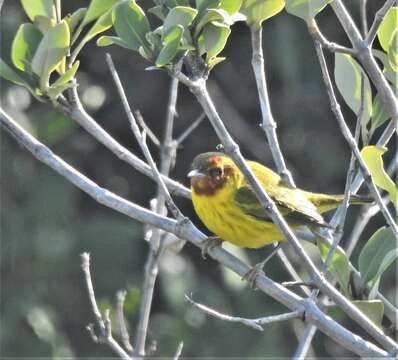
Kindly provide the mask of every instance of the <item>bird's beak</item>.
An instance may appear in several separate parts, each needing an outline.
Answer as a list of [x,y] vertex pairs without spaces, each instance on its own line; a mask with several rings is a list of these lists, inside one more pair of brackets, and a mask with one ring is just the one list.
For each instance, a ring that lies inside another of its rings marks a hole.
[[196,169],[194,169],[190,171],[187,175],[188,178],[197,177],[203,177],[206,175],[202,173]]

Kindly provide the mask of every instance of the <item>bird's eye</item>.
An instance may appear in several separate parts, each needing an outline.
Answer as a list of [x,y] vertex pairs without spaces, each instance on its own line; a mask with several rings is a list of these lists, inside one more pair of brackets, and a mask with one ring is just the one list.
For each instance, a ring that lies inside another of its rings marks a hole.
[[222,168],[216,167],[218,168],[212,168],[210,171],[210,176],[214,178],[219,177],[221,177],[223,175],[223,171]]

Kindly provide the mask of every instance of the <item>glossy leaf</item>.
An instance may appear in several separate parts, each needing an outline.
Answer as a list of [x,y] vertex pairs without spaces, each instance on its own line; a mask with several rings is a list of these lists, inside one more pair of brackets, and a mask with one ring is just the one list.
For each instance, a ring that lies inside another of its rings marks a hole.
[[11,53],[11,58],[13,63],[15,67],[23,71],[30,71],[30,65],[37,49],[39,44],[43,37],[41,32],[37,27],[30,23],[21,24],[15,36],[12,44]]
[[383,147],[371,146],[365,146],[361,151],[362,157],[370,171],[373,181],[375,185],[385,190],[389,193],[391,200],[397,210],[398,210],[398,192],[395,184],[386,172],[384,166],[382,156],[387,150],[387,149]]
[[57,23],[57,21],[55,19],[44,16],[39,15],[35,17],[34,24],[41,32],[43,35],[47,32],[49,28],[54,27]]
[[161,67],[170,63],[174,58],[177,54],[179,48],[180,42],[184,32],[184,27],[181,25],[177,25],[172,27],[164,37],[163,41],[164,45],[158,56],[156,60],[156,66]]
[[382,125],[391,117],[387,111],[386,111],[383,103],[379,95],[380,94],[377,94],[374,99],[372,107],[372,118],[371,122],[372,126],[372,130],[376,129]]
[[372,53],[376,58],[382,62],[383,66],[383,73],[389,82],[392,83],[393,87],[393,91],[395,91],[395,93],[398,93],[398,78],[395,72],[391,67],[388,57],[388,55],[382,51],[373,49]]
[[381,276],[394,261],[398,256],[397,240],[394,236],[390,228],[382,227],[375,232],[363,248],[359,256],[359,270],[364,284],[370,283],[371,286],[369,298],[373,298],[377,292]]
[[87,12],[87,8],[80,8],[74,12],[70,15],[66,17],[65,18],[66,22],[67,22],[71,33],[73,33],[76,28],[80,23],[85,16]]
[[145,14],[141,7],[137,5],[135,1],[131,0],[116,5],[113,11],[113,17],[114,27],[117,34],[130,49],[138,51],[141,46],[145,49],[148,49],[148,44],[145,37],[146,33],[150,31],[149,23]]
[[230,15],[232,15],[236,13],[240,10],[242,4],[242,0],[221,0],[219,7],[224,10]]
[[291,14],[295,16],[299,17],[307,22],[311,20],[329,4],[332,0],[286,0],[286,11]]
[[200,14],[201,13],[203,12],[207,9],[215,9],[219,8],[221,4],[221,0],[195,0],[196,6],[196,8]]
[[243,0],[240,12],[246,16],[246,20],[249,26],[261,27],[263,21],[267,20],[278,13],[284,8],[285,4],[285,0]]
[[361,104],[361,86],[363,80],[364,82],[364,112],[362,121],[366,123],[368,122],[372,113],[372,94],[369,79],[360,66],[352,56],[346,54],[336,53],[335,56],[335,66],[334,73],[336,84],[344,100],[354,113],[358,116]]
[[92,21],[95,20],[104,14],[112,8],[119,0],[91,0],[88,8],[83,20],[83,24],[87,24]]
[[164,6],[160,5],[159,5],[148,9],[148,12],[153,14],[159,18],[160,20],[164,21],[164,18],[165,20],[167,14],[166,14],[164,10]]
[[128,46],[123,40],[118,37],[112,36],[101,36],[96,42],[98,46],[103,47],[113,45],[117,45],[126,48],[128,48]]
[[54,27],[49,29],[42,39],[32,60],[32,70],[40,77],[40,88],[43,89],[47,87],[50,75],[62,62],[64,60],[67,53],[70,42],[70,37],[69,28],[66,22],[63,21]]
[[74,78],[79,66],[79,61],[76,61],[71,68],[70,68],[62,75],[51,85],[57,87],[64,85],[68,83]]
[[187,28],[192,22],[196,16],[198,12],[197,10],[190,7],[177,6],[170,10],[166,17],[166,18],[163,24],[163,29],[164,33],[168,33],[171,28],[177,25],[183,26],[183,28]]
[[389,10],[381,23],[379,28],[377,32],[378,39],[383,49],[388,53],[389,46],[394,32],[398,27],[398,7],[393,7],[389,9]]
[[[341,286],[341,290],[346,296],[350,296],[349,291],[349,280],[350,276],[349,263],[348,259],[345,253],[339,248],[337,248],[334,254],[328,270],[331,271],[338,280]],[[320,250],[322,260],[326,261],[329,252],[331,247],[328,243],[319,238],[318,237],[317,242],[318,249]]]
[[112,25],[112,9],[111,9],[107,11],[107,12],[100,16],[91,28],[82,41],[82,43],[86,43],[99,34],[105,31],[111,27]]
[[227,25],[232,25],[233,23],[232,19],[226,11],[221,9],[208,9],[201,18],[199,22],[197,24],[195,30],[195,36],[199,36],[198,35],[206,24],[211,22],[212,21],[218,21],[223,23]]
[[212,21],[205,26],[202,33],[204,42],[204,47],[207,54],[207,58],[210,59],[217,56],[224,48],[231,31],[229,27],[222,23],[216,21]]
[[[384,303],[380,300],[355,300],[351,302],[361,311],[376,325],[380,327],[381,325],[384,313]],[[336,305],[332,305],[327,307],[327,312],[329,316],[338,321],[342,319],[342,318],[346,316],[342,309]]]
[[52,0],[21,0],[22,5],[28,17],[33,21],[34,21],[36,16],[43,16],[56,19],[55,18],[55,10],[54,1]]

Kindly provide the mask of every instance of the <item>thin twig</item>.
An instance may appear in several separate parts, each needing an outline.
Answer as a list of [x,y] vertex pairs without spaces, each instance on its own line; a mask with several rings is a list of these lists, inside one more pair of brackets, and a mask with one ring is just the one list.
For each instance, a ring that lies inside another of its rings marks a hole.
[[309,31],[313,38],[320,42],[324,48],[331,52],[336,53],[343,53],[355,56],[357,52],[355,49],[345,47],[335,43],[328,41],[324,36],[317,25],[317,24],[314,18],[308,26]]
[[323,53],[322,46],[319,42],[315,41],[315,47],[322,72],[323,79],[325,83],[331,106],[333,113],[334,113],[341,131],[355,157],[367,185],[378,205],[387,222],[390,226],[395,236],[398,238],[398,228],[394,219],[383,202],[379,191],[372,180],[371,175],[361,155],[357,145],[345,121],[339,105],[335,96],[332,83],[330,77],[325,58]]
[[158,170],[148,147],[146,143],[145,138],[141,133],[131,109],[119,77],[112,60],[111,56],[108,54],[106,54],[106,60],[116,86],[124,108],[130,123],[132,131],[136,138],[142,151],[154,174],[157,182],[166,199],[168,205],[175,218],[179,218],[183,217],[182,213],[175,204],[167,188],[161,175]]
[[175,354],[173,358],[173,360],[179,360],[180,356],[181,356],[184,344],[182,341],[181,341],[178,346]]
[[364,41],[367,46],[371,46],[372,45],[375,38],[378,30],[383,20],[389,9],[393,6],[396,1],[397,0],[387,0],[381,8],[377,11],[375,15],[374,20],[368,33]]
[[[162,216],[128,201],[99,186],[72,167],[56,155],[52,151],[29,134],[0,108],[0,125],[39,160],[50,167],[73,184],[86,193],[99,203],[126,215],[133,219],[159,228],[189,241],[197,247],[202,248],[204,241],[207,237],[196,228],[191,222],[186,219],[179,221]],[[387,356],[386,351],[346,329],[324,314],[313,301],[302,298],[265,276],[260,274],[256,280],[257,288],[286,306],[293,311],[304,309],[306,315],[305,320],[312,323],[342,346],[358,355],[366,357],[374,357]],[[240,276],[244,276],[250,269],[247,265],[220,247],[216,247],[209,250],[209,255],[214,259]]]
[[362,33],[364,37],[365,37],[368,32],[368,28],[367,11],[367,0],[361,0],[360,5],[360,16],[362,29]]
[[147,125],[145,122],[143,117],[140,111],[139,110],[135,110],[134,113],[136,119],[138,123],[141,127],[146,133],[151,141],[158,147],[160,147],[160,142],[156,135],[153,132]]
[[206,117],[205,113],[203,112],[178,136],[176,142],[179,147],[189,135],[190,136],[193,132],[202,122]]
[[125,290],[121,290],[117,292],[116,297],[116,311],[117,321],[119,326],[119,330],[122,343],[124,347],[129,354],[132,354],[134,349],[133,348],[130,342],[130,337],[128,332],[125,318],[124,313],[124,304],[127,292]]
[[314,336],[317,330],[317,327],[313,325],[307,325],[304,330],[304,332],[301,337],[299,343],[295,352],[293,356],[292,355],[292,359],[296,360],[300,360],[305,359],[308,352],[311,346],[311,343]]
[[265,132],[275,165],[279,174],[285,182],[287,184],[291,187],[295,187],[293,178],[290,172],[287,168],[279,144],[276,132],[277,125],[272,114],[268,92],[265,71],[265,67],[262,44],[262,27],[252,26],[251,29],[252,58],[251,62],[253,71],[255,76],[262,115],[262,122],[261,126]]
[[[150,248],[145,267],[145,273],[142,288],[142,299],[140,304],[139,319],[137,326],[137,334],[135,343],[136,353],[140,356],[145,355],[145,350],[149,321],[150,313],[152,305],[154,289],[158,273],[158,264],[162,253],[164,234],[158,229],[152,228],[152,235],[149,240],[150,244]],[[163,141],[160,145],[161,152],[160,167],[160,174],[167,176],[175,160],[177,146],[173,141],[172,137],[174,120],[176,113],[176,106],[178,94],[178,80],[173,78],[171,82],[169,102],[166,119],[166,127]],[[158,185],[157,198],[156,196],[154,207],[155,212],[161,215],[167,215],[166,202],[168,199],[160,185]],[[182,216],[180,213],[176,216]]]
[[109,316],[109,310],[105,313],[104,318],[100,313],[95,297],[90,271],[90,255],[87,253],[81,253],[81,265],[84,275],[85,282],[91,306],[97,325],[99,329],[99,336],[96,336],[93,327],[89,326],[88,328],[93,339],[94,340],[107,345],[122,359],[131,360],[130,356],[126,353],[124,349],[113,339],[111,331],[111,326]]
[[207,314],[225,321],[232,322],[236,322],[241,323],[256,330],[263,331],[264,329],[262,325],[265,325],[270,323],[284,321],[302,317],[304,312],[296,311],[290,312],[282,314],[252,319],[232,316],[219,312],[205,305],[195,302],[192,298],[187,295],[185,295],[186,300],[195,307]]

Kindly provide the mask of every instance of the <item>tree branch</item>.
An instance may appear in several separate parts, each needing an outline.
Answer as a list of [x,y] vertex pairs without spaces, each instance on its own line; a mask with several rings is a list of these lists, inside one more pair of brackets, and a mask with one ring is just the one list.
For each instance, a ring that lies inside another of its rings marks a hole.
[[397,0],[387,0],[381,8],[377,11],[375,15],[374,20],[369,31],[366,36],[365,43],[368,47],[372,45],[375,38],[378,30],[383,20],[389,9],[393,6],[396,1]]
[[91,307],[100,333],[99,337],[96,336],[93,327],[89,325],[88,329],[94,341],[102,343],[108,346],[121,358],[127,360],[131,360],[130,356],[126,353],[124,349],[113,339],[111,331],[111,326],[109,316],[109,309],[105,314],[103,318],[96,302],[90,271],[90,257],[88,253],[82,253],[81,258],[82,264],[81,264],[84,275],[85,282],[90,302]]
[[125,290],[121,290],[117,292],[116,297],[116,311],[117,321],[119,325],[119,330],[122,343],[124,347],[129,354],[132,354],[134,350],[130,342],[130,339],[125,319],[124,312],[124,304],[127,292]]
[[199,309],[203,312],[207,314],[222,320],[230,322],[236,322],[241,323],[256,330],[263,331],[264,329],[262,325],[264,325],[275,322],[279,322],[303,317],[303,312],[297,311],[290,312],[278,315],[257,318],[253,319],[231,316],[217,311],[205,305],[195,302],[192,298],[187,295],[185,295],[186,300],[195,307]]
[[[38,159],[50,167],[100,203],[141,222],[149,224],[187,240],[196,246],[202,247],[207,237],[196,228],[191,222],[186,219],[179,221],[162,216],[128,201],[97,185],[54,154],[45,146],[15,123],[4,111],[0,108],[0,125]],[[376,357],[387,356],[386,352],[370,342],[353,333],[326,316],[316,305],[312,300],[302,298],[263,275],[259,275],[256,280],[257,288],[280,302],[293,311],[305,309],[305,320],[314,324],[324,333],[349,350],[361,356]],[[216,247],[209,250],[209,255],[214,259],[241,276],[247,273],[251,269],[240,260],[221,248]]]

